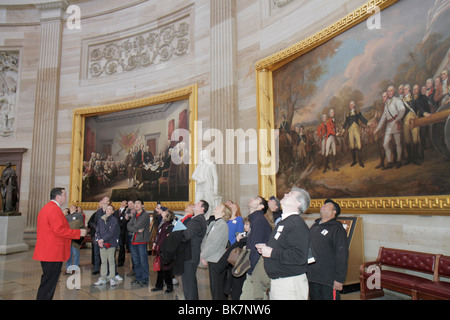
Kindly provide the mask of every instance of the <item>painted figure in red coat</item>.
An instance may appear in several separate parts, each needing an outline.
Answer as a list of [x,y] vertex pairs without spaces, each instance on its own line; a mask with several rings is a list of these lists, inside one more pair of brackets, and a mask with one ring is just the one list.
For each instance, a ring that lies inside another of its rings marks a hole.
[[326,138],[325,161],[323,173],[325,173],[329,168],[328,166],[329,158],[332,157],[333,171],[338,171],[336,164],[336,138],[340,133],[337,132],[337,130],[334,117],[335,113],[334,109],[330,109],[329,113],[329,117],[326,123],[326,131],[327,129]]

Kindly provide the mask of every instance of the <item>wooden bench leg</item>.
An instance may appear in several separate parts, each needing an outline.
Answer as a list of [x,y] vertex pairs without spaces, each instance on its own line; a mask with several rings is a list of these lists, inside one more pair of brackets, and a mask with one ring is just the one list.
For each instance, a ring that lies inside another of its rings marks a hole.
[[365,300],[371,299],[384,296],[384,292],[383,288],[375,289],[377,288],[371,289],[369,289],[367,285],[367,279],[366,279],[362,276],[360,276],[360,299]]

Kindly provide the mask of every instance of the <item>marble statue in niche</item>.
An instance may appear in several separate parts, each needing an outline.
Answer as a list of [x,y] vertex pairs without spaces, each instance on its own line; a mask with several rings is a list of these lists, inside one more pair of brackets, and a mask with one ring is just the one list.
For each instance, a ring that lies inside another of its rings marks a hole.
[[18,197],[17,194],[18,193],[17,186],[18,188],[17,179],[17,175],[15,171],[12,167],[11,162],[7,162],[6,167],[3,171],[1,175],[0,186],[0,191],[2,199],[2,208],[0,208],[3,212],[15,212],[17,208]]

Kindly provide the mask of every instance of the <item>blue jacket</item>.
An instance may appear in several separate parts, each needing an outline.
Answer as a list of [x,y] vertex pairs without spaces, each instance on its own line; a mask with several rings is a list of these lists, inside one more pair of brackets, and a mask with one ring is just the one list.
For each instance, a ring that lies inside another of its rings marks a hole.
[[112,215],[108,217],[105,213],[98,221],[97,224],[95,237],[95,241],[102,239],[105,241],[103,242],[111,245],[111,247],[118,247],[119,243],[119,239],[120,229],[119,224],[117,218]]
[[238,233],[242,233],[244,231],[244,227],[243,218],[239,216],[232,220],[231,219],[227,221],[229,232],[228,241],[229,239],[230,245],[235,244],[236,240],[236,236]]

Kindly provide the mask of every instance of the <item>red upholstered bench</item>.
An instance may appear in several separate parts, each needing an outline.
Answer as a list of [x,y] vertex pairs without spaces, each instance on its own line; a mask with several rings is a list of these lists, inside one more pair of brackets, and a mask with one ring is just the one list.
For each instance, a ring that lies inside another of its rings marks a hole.
[[[432,286],[435,281],[427,279],[419,275],[414,275],[401,272],[397,269],[410,270],[420,273],[431,274],[435,277],[435,272],[438,256],[440,255],[418,252],[380,247],[377,260],[365,263],[360,266],[360,283],[361,287],[360,296],[363,300],[379,297],[384,295],[383,288],[403,293],[412,296],[413,299],[418,299],[418,288],[422,286],[427,288],[434,293],[431,289],[439,290]],[[369,288],[368,281],[379,275],[379,287]],[[377,270],[370,272],[367,268],[374,265],[379,267]],[[386,270],[384,267],[390,267],[390,270]]]
[[435,300],[439,299],[446,300],[450,300],[450,282],[446,281],[441,281],[441,277],[450,278],[450,256],[438,255],[438,265],[436,268],[434,275],[433,282],[429,283],[424,283],[418,284],[416,289],[417,293],[418,299],[430,299]]

